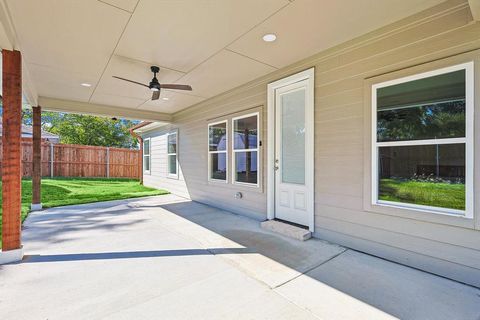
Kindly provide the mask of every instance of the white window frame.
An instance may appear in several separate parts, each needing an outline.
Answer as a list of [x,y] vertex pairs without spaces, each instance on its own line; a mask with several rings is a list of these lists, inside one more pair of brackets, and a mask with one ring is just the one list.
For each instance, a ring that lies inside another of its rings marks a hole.
[[[178,172],[179,167],[178,162],[178,129],[171,131],[167,133],[167,177],[169,178],[178,179],[179,175],[179,170]],[[169,138],[171,135],[175,135],[176,151],[175,153],[169,153]],[[175,174],[170,173],[170,162],[169,158],[173,155],[175,155],[176,159],[175,167],[176,166]]]
[[[151,138],[144,138],[142,142],[143,143],[142,150],[142,163],[143,173],[146,174],[151,174]],[[148,164],[149,170],[146,170],[145,167],[145,157],[148,156]],[[148,140],[148,147],[149,145],[148,151],[148,155],[145,154],[145,142],[147,142]]]
[[[448,215],[473,219],[474,193],[474,91],[474,61],[465,63],[413,75],[379,83],[372,85],[372,118],[371,135],[372,141],[371,160],[371,204],[374,206],[382,206],[413,210],[430,213]],[[466,104],[465,108],[466,136],[463,138],[451,138],[402,141],[377,142],[377,90],[381,88],[439,75],[460,70],[465,70],[466,78]],[[437,145],[435,144],[465,144],[465,191],[466,195],[465,202],[465,210],[460,210],[445,208],[381,200],[378,199],[378,151],[380,147],[391,146]]]
[[[260,112],[254,112],[252,113],[245,114],[231,118],[231,137],[232,163],[232,172],[231,174],[232,184],[251,187],[259,188],[260,186],[261,169],[260,140]],[[255,149],[235,149],[234,145],[235,141],[235,129],[234,124],[235,120],[251,117],[252,116],[257,116],[257,145]],[[255,185],[254,183],[240,182],[236,181],[236,152],[253,152],[257,151],[257,182]]]
[[[228,151],[229,145],[229,129],[228,120],[224,120],[220,121],[214,122],[208,124],[207,129],[207,158],[208,170],[207,169],[208,178],[207,176],[209,182],[220,183],[227,184],[229,179],[229,149]],[[214,151],[210,151],[210,127],[217,125],[225,122],[226,146],[226,150]],[[226,176],[225,180],[211,178],[211,154],[219,154],[224,152],[226,155]]]

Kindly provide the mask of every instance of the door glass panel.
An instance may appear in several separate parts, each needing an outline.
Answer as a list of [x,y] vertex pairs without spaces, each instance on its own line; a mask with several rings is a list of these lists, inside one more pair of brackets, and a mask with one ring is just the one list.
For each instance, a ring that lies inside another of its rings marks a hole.
[[282,177],[282,182],[286,183],[301,184],[305,184],[305,89],[299,90],[281,95],[281,157],[280,161]]

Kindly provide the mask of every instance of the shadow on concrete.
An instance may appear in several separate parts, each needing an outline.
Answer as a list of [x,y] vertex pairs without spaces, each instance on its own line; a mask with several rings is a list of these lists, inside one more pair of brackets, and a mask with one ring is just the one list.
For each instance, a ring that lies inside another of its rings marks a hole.
[[[469,286],[412,268],[316,239],[300,242],[262,230],[256,221],[214,208],[212,213],[212,207],[191,201],[176,203],[161,205],[161,207],[200,226],[225,237],[242,246],[302,273],[305,281],[288,281],[278,286],[279,290],[284,285],[289,288],[283,294],[291,290],[299,294],[311,290],[312,296],[321,287],[327,286],[334,289],[327,292],[337,297],[347,295],[351,301],[356,301],[375,308],[389,315],[403,319],[480,319],[480,290]],[[321,306],[326,297],[319,296],[311,298]],[[288,297],[294,300],[297,297]]]
[[46,217],[44,212],[38,212],[29,216],[28,223],[21,228],[26,229],[35,229],[22,237],[23,242],[28,240],[44,243],[47,247],[49,243],[60,243],[74,241],[78,238],[72,236],[72,231],[90,231],[94,230],[115,231],[135,225],[139,224],[146,223],[147,219],[141,218],[135,218],[135,215],[126,221],[118,222],[111,222],[111,216],[131,215],[144,210],[140,208],[130,208],[115,210],[71,210],[68,206],[49,209]]
[[183,202],[161,205],[162,208],[230,240],[246,248],[249,248],[257,253],[269,258],[301,273],[305,272],[325,262],[338,254],[344,252],[345,248],[316,239],[302,242],[260,229],[258,221],[226,211],[215,209],[209,206],[190,201]]

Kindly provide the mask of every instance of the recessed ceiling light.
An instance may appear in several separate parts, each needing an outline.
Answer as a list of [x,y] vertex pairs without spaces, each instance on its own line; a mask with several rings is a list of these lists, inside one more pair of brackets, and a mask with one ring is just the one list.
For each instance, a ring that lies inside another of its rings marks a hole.
[[170,99],[167,97],[163,97],[162,100],[168,101]]
[[272,34],[266,34],[262,37],[265,42],[272,42],[276,40],[277,36],[275,34],[271,33]]
[[91,87],[92,85],[88,83],[81,83],[81,86],[87,87]]

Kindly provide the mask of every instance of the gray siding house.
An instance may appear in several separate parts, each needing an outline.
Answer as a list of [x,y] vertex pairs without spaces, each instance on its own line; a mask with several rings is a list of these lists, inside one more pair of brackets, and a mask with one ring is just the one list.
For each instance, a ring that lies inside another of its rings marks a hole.
[[269,72],[231,90],[215,95],[172,114],[172,121],[149,123],[134,130],[144,139],[144,184],[262,221],[276,219],[308,228],[312,236],[480,287],[480,46],[480,23],[476,21],[468,2],[452,0],[436,5],[380,28],[323,50],[307,58]]
[[[41,137],[44,141],[54,143],[59,143],[60,139],[61,138],[57,135],[44,130],[41,130]],[[21,129],[21,133],[22,139],[32,139],[33,137],[33,127],[28,125],[22,125]],[[2,122],[0,119],[0,136],[2,135],[2,131],[3,127]]]

